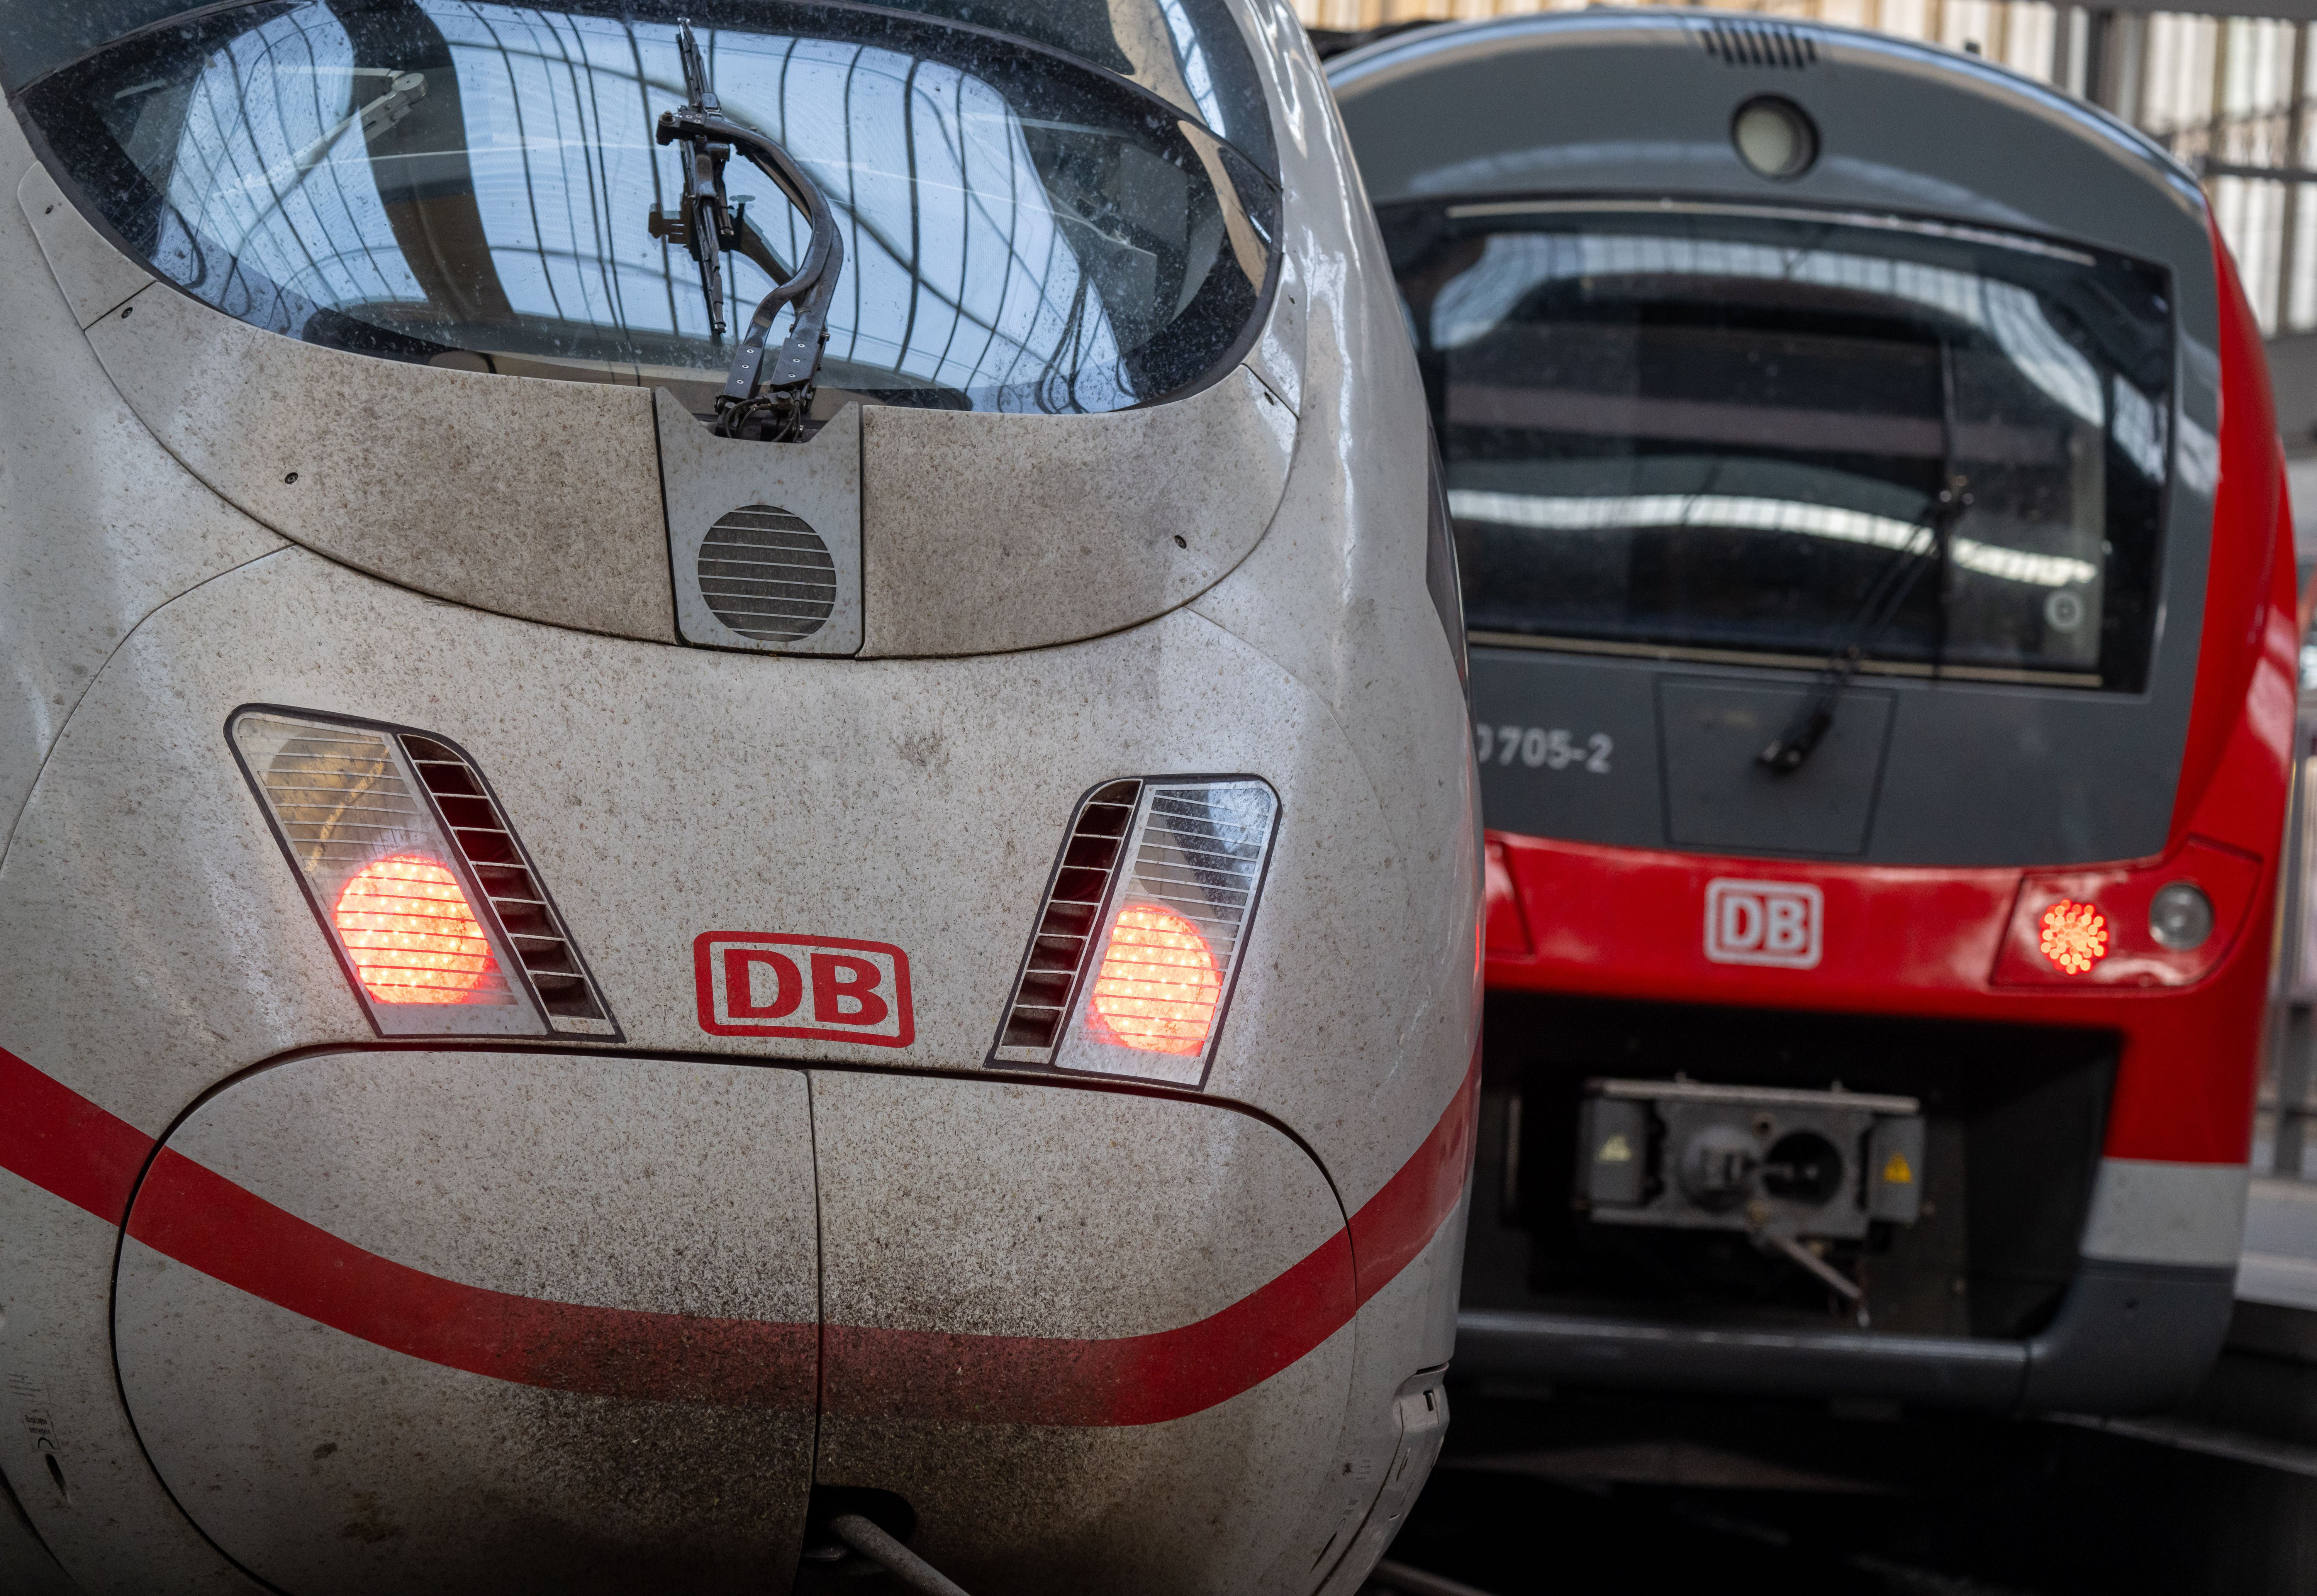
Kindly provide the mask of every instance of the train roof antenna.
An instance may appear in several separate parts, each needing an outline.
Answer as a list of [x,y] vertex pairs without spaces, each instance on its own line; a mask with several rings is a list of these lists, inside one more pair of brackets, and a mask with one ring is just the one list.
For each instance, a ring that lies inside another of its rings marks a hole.
[[[697,263],[712,337],[720,343],[726,329],[723,255],[734,252],[755,261],[777,284],[759,303],[735,354],[724,390],[716,399],[716,432],[726,436],[785,441],[801,435],[811,407],[815,378],[828,336],[827,315],[844,262],[843,241],[820,187],[777,141],[725,116],[687,18],[677,33],[688,102],[659,117],[654,135],[658,145],[682,144],[684,156],[683,198],[675,216],[664,216],[655,203],[648,223],[651,235],[683,245]],[[771,180],[810,222],[810,244],[795,271],[788,271],[740,205],[728,202],[724,168],[736,148]],[[765,372],[766,344],[778,310],[793,303],[796,311],[787,336]]]

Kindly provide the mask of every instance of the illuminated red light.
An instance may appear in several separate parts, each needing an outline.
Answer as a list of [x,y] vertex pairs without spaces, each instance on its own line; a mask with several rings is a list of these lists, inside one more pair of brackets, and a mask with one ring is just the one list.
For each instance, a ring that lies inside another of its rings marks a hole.
[[2063,972],[2079,975],[2089,971],[2108,951],[2108,934],[2105,920],[2096,905],[2062,898],[2045,910],[2041,919],[2040,949],[2044,957]]
[[1180,914],[1150,904],[1130,904],[1120,910],[1090,995],[1095,1034],[1103,1039],[1139,1050],[1184,1056],[1198,1054],[1209,1039],[1222,985],[1215,957],[1196,927]]
[[445,865],[419,854],[399,854],[368,863],[345,885],[332,918],[364,987],[373,1000],[386,1004],[465,1003],[497,971],[490,947],[456,877]]

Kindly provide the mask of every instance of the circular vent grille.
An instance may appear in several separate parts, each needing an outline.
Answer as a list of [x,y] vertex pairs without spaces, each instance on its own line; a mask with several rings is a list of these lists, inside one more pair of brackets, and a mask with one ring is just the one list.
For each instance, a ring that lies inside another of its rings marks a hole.
[[831,613],[836,595],[836,570],[826,543],[804,521],[779,507],[757,504],[730,511],[713,524],[700,549],[696,572],[703,601],[718,620],[737,633],[762,642],[793,642],[818,631]]

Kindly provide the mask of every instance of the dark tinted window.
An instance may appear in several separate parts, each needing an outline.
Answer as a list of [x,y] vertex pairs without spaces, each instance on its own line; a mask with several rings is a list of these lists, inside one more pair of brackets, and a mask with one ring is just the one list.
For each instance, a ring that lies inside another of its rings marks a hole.
[[[622,14],[435,0],[335,0],[243,7],[139,33],[43,79],[24,100],[69,178],[154,269],[210,305],[291,335],[373,353],[524,375],[667,385],[701,411],[722,380],[731,346],[711,342],[692,261],[649,225],[677,192],[677,150],[653,144],[654,120],[682,96],[676,13],[693,16],[725,111],[782,141],[831,197],[846,250],[820,379],[825,410],[849,399],[975,409],[1106,411],[1155,399],[1207,378],[1246,334],[1269,276],[1278,195],[1271,179],[1203,118],[1252,129],[1264,104],[1229,16],[1189,0],[1124,0],[1105,64],[956,23],[948,12],[1002,23],[1007,6],[928,4],[908,11],[771,1],[631,7]],[[729,181],[782,260],[793,265],[808,242],[802,217],[742,162]],[[750,262],[731,262],[729,319],[740,326],[773,281]],[[1074,32],[1046,17],[1036,31],[1096,47],[1089,20]]]
[[1402,210],[1387,221],[1440,427],[1473,636],[1570,647],[1812,664],[1858,642],[1878,667],[2135,691],[2145,676],[2164,486],[2172,453],[2169,308],[2161,272],[2116,256],[1955,229],[1716,207],[1490,207]]
[[[1133,0],[1114,6],[1109,0],[884,0],[887,8],[940,17],[1031,39],[1127,77],[1201,120],[1275,176],[1276,164],[1266,99],[1225,0]],[[0,0],[0,86],[12,93],[32,79],[142,27],[202,8],[182,0]],[[704,0],[687,13],[706,21],[720,7]]]

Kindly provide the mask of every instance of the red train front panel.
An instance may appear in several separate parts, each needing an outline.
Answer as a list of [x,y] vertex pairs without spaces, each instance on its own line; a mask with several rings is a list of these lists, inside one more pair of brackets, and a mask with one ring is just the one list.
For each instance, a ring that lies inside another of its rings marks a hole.
[[1385,230],[1427,381],[1463,569],[1489,843],[1489,1044],[1480,1183],[1462,1323],[1463,1367],[1566,1379],[2084,1409],[2158,1403],[2192,1381],[2216,1348],[2232,1304],[2294,703],[2292,545],[2259,334],[2200,192],[2160,151],[2099,113],[1973,58],[1834,29],[1749,20],[1629,15],[1525,19],[1412,34],[1343,59],[1332,76]]

